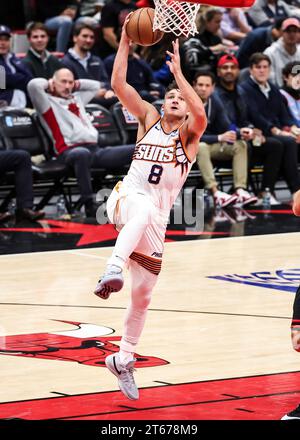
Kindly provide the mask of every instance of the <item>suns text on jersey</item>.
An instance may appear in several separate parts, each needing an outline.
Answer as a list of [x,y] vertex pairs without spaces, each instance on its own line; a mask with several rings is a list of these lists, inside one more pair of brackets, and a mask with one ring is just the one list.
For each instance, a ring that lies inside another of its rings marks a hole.
[[134,155],[134,159],[166,163],[174,162],[175,158],[175,144],[173,145],[164,147],[155,145],[143,144],[139,144],[136,148]]

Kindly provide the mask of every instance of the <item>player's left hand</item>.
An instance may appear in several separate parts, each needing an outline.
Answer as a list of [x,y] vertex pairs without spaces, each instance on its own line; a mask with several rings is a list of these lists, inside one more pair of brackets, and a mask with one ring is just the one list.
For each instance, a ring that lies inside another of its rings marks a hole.
[[130,47],[132,45],[132,41],[128,36],[126,32],[126,26],[129,21],[130,17],[131,16],[133,12],[130,12],[126,17],[122,27],[121,40],[125,41]]
[[173,53],[169,51],[166,51],[166,53],[170,56],[170,60],[166,61],[166,63],[169,67],[171,72],[175,77],[177,73],[181,73],[181,68],[179,50],[179,41],[177,38],[176,40],[172,42],[173,48]]

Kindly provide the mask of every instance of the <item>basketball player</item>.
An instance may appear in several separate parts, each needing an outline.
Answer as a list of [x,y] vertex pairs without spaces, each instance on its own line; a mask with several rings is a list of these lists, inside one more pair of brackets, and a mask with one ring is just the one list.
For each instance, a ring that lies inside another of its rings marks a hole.
[[[294,350],[300,352],[300,286],[299,286],[296,293],[294,301],[293,310],[293,314],[291,326],[291,335],[292,343]],[[300,217],[300,189],[293,195],[293,204],[292,208],[295,215]],[[288,413],[282,417],[282,420],[300,419],[300,404],[296,408]]]
[[199,144],[199,140],[207,124],[205,111],[201,100],[183,75],[180,65],[179,46],[178,39],[173,44],[173,52],[166,52],[170,56],[169,67],[176,81],[166,91],[163,107],[163,118],[158,112],[155,107],[141,98],[135,89],[126,82],[127,65],[130,43],[125,31],[126,21],[123,27],[120,43],[114,64],[111,81],[112,86],[121,103],[139,120],[136,148],[131,166],[126,177],[116,185],[107,203],[107,211],[110,221],[115,224],[119,234],[112,254],[107,263],[106,271],[98,283],[94,293],[103,299],[107,299],[111,293],[121,290],[123,283],[123,268],[128,265],[131,277],[131,300],[127,310],[123,335],[118,353],[110,355],[106,358],[106,366],[118,379],[120,389],[127,398],[134,400],[140,396],[133,377],[134,354],[143,328],[152,291],[156,283],[161,267],[165,233],[170,210],[195,160]]

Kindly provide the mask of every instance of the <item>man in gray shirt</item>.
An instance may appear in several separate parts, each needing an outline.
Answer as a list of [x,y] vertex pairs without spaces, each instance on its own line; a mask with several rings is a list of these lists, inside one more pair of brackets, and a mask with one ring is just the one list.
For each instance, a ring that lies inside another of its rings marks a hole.
[[56,72],[50,80],[35,77],[28,85],[28,91],[35,108],[42,117],[53,139],[58,158],[73,168],[78,181],[82,202],[84,203],[87,216],[94,216],[96,208],[93,201],[93,192],[91,180],[91,167],[114,170],[130,163],[135,145],[127,145],[99,148],[98,143],[98,132],[92,124],[84,106],[95,96],[100,87],[100,82],[92,80],[75,80],[72,72],[68,69],[62,68]]

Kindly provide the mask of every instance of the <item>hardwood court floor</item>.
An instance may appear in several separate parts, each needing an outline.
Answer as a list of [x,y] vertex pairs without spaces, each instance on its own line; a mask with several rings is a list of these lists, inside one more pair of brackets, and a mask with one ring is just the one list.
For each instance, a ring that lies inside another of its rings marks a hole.
[[300,356],[292,350],[289,330],[294,294],[300,280],[299,245],[300,233],[295,233],[188,241],[166,244],[163,269],[155,289],[146,324],[138,349],[136,379],[141,395],[139,401],[129,401],[119,392],[115,378],[103,366],[105,355],[117,349],[122,332],[123,319],[129,295],[129,280],[127,274],[124,291],[113,295],[108,301],[102,301],[92,294],[97,278],[102,272],[112,248],[101,248],[4,255],[0,256],[1,275],[0,284],[1,327],[0,368],[1,374],[0,403],[0,418],[53,419],[201,419],[278,419],[300,402]]

